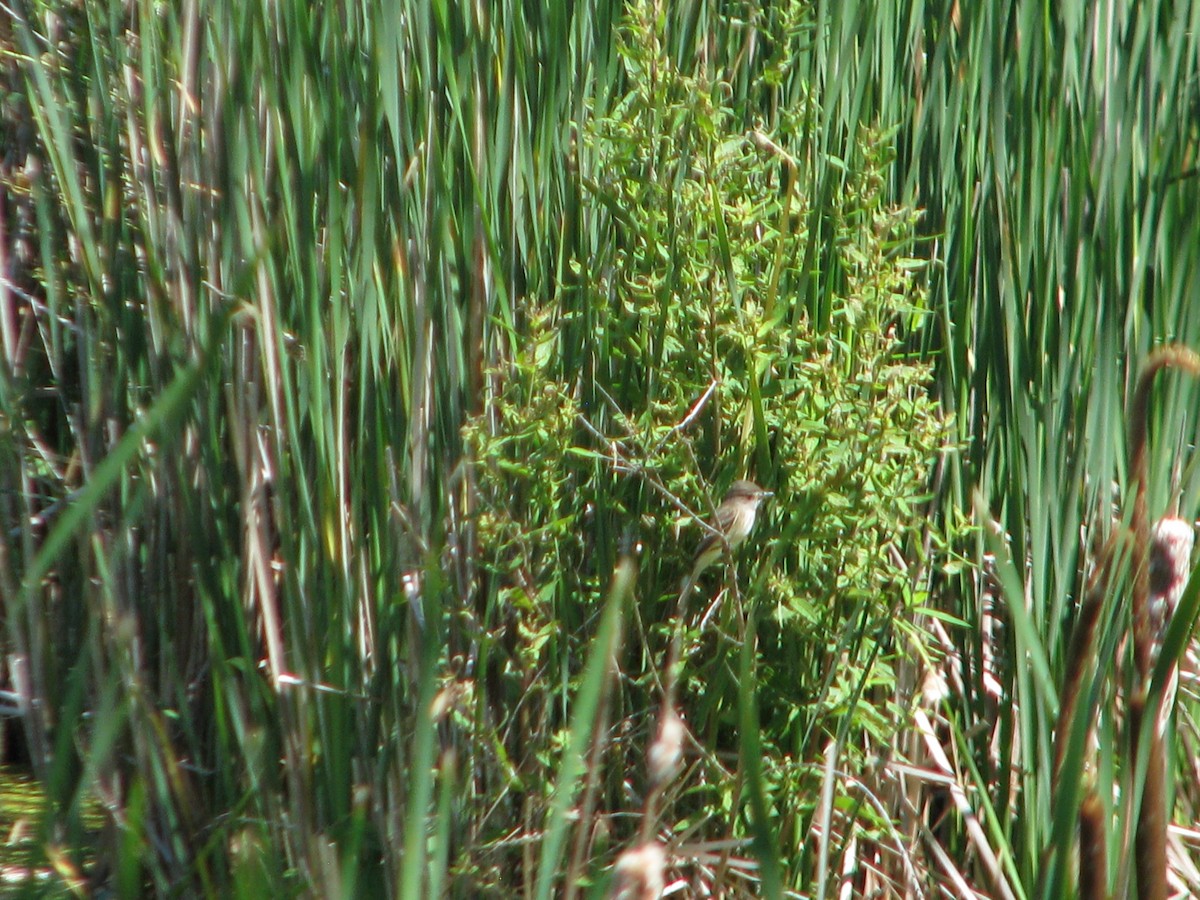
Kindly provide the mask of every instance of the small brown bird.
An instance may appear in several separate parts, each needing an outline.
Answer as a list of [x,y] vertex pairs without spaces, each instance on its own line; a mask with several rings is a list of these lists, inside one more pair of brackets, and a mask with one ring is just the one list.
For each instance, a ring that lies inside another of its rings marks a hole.
[[692,569],[681,591],[681,600],[688,594],[702,572],[724,554],[725,544],[732,551],[745,541],[755,524],[758,509],[763,499],[773,496],[773,492],[764,490],[749,480],[739,480],[734,482],[717,510],[715,520],[710,524],[720,535],[709,532],[705,534],[697,548]]

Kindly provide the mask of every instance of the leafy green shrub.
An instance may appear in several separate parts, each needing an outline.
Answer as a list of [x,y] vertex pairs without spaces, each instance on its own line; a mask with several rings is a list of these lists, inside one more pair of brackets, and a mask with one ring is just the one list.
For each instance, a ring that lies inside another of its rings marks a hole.
[[[932,466],[948,441],[948,426],[929,392],[932,366],[906,343],[926,313],[925,270],[915,242],[916,212],[887,205],[881,192],[891,159],[885,135],[862,133],[856,163],[826,197],[812,196],[809,183],[811,99],[780,104],[777,122],[747,125],[729,99],[732,73],[686,74],[670,60],[650,4],[634,4],[622,32],[625,91],[578,124],[581,251],[554,296],[531,297],[526,350],[493,376],[489,412],[468,426],[481,496],[480,536],[499,597],[558,598],[535,617],[542,633],[556,622],[583,623],[621,528],[635,523],[647,546],[641,582],[642,614],[653,626],[640,663],[626,659],[628,707],[637,711],[651,705],[671,623],[672,601],[698,534],[669,498],[704,516],[729,482],[747,473],[778,494],[739,569],[747,601],[763,614],[757,671],[771,781],[797,789],[829,736],[846,738],[856,766],[888,745],[900,717],[863,701],[894,702],[897,686],[894,658],[928,649],[897,646],[895,625],[909,621],[923,593],[929,521],[924,514]],[[714,752],[734,749],[739,699],[734,646],[748,608],[728,601],[700,628],[720,575],[706,576],[687,613],[684,715],[703,744]],[[729,809],[733,787],[717,766],[677,812]],[[583,653],[568,629],[524,652],[567,660]],[[712,383],[716,389],[687,429],[679,427]],[[796,804],[814,793],[790,790]]]

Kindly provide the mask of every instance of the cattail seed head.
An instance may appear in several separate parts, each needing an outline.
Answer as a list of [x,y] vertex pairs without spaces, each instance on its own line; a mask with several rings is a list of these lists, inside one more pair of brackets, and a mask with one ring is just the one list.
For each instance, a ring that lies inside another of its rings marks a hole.
[[648,751],[647,760],[649,779],[652,787],[659,787],[670,780],[678,769],[682,754],[682,748],[685,731],[684,723],[673,707],[668,706],[661,717],[657,736]]
[[1175,613],[1188,580],[1195,533],[1191,524],[1179,518],[1164,517],[1155,524],[1152,535],[1149,558],[1150,603],[1149,608],[1156,649],[1161,645],[1166,629]]
[[665,888],[666,853],[660,843],[653,841],[629,849],[622,853],[616,864],[613,886],[610,896],[613,900],[658,900]]

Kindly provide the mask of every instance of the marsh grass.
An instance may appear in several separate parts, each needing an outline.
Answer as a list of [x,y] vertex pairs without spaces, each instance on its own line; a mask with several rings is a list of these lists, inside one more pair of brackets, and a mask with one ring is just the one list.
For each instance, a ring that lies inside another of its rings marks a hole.
[[[1071,896],[1071,848],[1082,792],[1054,793],[1054,734],[1075,610],[1110,534],[1129,521],[1125,399],[1143,358],[1167,338],[1197,347],[1196,121],[1199,9],[1195,4],[729,4],[402,4],[22,2],[1,23],[4,199],[0,295],[0,589],[4,602],[3,685],[22,697],[21,733],[46,802],[26,864],[82,872],[119,894],[378,896],[604,893],[616,858],[644,831],[646,775],[674,597],[697,526],[729,480],[749,473],[779,493],[748,550],[706,583],[687,619],[679,705],[691,738],[650,824],[668,849],[666,876],[746,894],[832,896],[840,883],[902,897],[973,888],[997,897]],[[1088,776],[1114,858],[1106,889],[1124,894],[1133,868],[1112,785],[1132,796],[1142,782],[1121,741],[1128,572],[1100,583],[1097,647],[1062,770]],[[1167,378],[1151,397],[1149,515],[1195,507],[1195,386]],[[1185,678],[1166,743],[1177,817],[1194,819],[1194,694]],[[1181,833],[1170,834],[1172,877],[1187,879]],[[1183,658],[1190,624],[1181,618],[1165,645]],[[98,800],[107,818],[98,836],[82,816]]]

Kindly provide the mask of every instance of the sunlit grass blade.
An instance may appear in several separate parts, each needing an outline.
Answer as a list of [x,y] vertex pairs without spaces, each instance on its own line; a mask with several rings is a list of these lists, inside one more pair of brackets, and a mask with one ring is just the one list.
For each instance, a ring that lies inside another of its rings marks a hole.
[[[572,704],[568,729],[548,812],[544,839],[539,852],[536,896],[541,900],[549,900],[561,875],[571,808],[579,791],[589,747],[593,742],[606,739],[596,729],[602,693],[609,689],[615,674],[615,655],[621,639],[623,621],[635,587],[638,567],[632,557],[625,555],[618,563]],[[589,828],[591,823],[581,822],[576,827]]]

